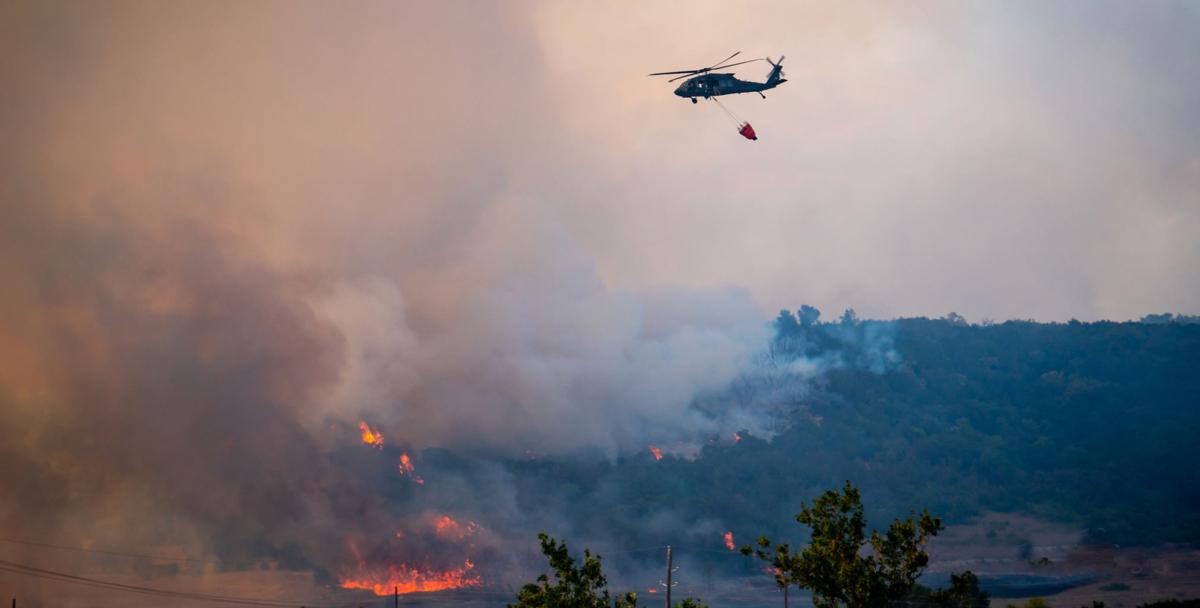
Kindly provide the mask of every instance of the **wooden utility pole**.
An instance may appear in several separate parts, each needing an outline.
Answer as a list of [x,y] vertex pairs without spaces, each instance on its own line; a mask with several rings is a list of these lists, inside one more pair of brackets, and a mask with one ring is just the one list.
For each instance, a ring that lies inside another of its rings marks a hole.
[[667,544],[667,608],[671,608],[671,548],[670,544]]
[[394,608],[398,608],[398,586],[394,586]]

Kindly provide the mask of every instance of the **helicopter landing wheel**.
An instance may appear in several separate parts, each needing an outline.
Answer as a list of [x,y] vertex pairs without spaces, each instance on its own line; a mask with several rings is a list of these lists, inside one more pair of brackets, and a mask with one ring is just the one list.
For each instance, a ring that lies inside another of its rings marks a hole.
[[694,104],[698,103],[697,99],[693,97],[694,98],[691,98],[692,103]]

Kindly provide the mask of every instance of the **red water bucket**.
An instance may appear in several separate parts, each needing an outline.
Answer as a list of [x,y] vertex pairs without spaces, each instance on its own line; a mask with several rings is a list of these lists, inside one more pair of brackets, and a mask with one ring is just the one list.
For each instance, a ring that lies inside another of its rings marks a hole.
[[744,137],[750,140],[757,140],[757,135],[750,123],[744,122],[738,132]]

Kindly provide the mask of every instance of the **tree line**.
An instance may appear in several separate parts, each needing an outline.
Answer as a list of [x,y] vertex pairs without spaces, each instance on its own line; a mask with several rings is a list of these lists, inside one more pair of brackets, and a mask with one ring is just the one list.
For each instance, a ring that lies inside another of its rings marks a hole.
[[[826,490],[809,505],[802,503],[794,520],[810,528],[810,541],[796,552],[786,544],[775,544],[765,535],[739,549],[742,554],[767,564],[777,586],[783,591],[784,608],[788,606],[788,592],[792,587],[808,590],[815,608],[989,608],[989,594],[980,589],[978,578],[970,571],[952,574],[947,588],[931,589],[916,582],[930,560],[925,545],[943,529],[942,522],[927,510],[894,520],[885,532],[872,531],[868,534],[860,490],[848,480],[841,489]],[[611,594],[602,567],[602,558],[585,549],[581,563],[570,554],[566,544],[543,533],[538,538],[551,570],[522,587],[508,608],[637,608],[638,593]],[[1200,608],[1200,599],[1183,601],[1169,600],[1144,605],[1140,608]],[[673,608],[707,608],[702,599],[688,597],[675,604]],[[1050,608],[1044,599],[1034,597],[1019,608]],[[1104,608],[1103,602],[1093,602],[1090,608]]]

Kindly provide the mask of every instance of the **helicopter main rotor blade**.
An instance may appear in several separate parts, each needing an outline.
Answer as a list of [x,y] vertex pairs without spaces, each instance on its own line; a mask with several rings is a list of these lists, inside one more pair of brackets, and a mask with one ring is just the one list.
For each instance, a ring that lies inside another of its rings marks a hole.
[[708,72],[715,69],[721,69],[760,60],[761,59],[754,59],[727,65],[723,65],[727,61],[739,55],[742,51],[738,51],[726,58],[710,67],[689,70],[671,71],[647,74],[649,76],[686,74],[699,74]]
[[723,63],[742,53],[739,51],[710,67],[690,70],[671,71],[654,73],[648,74],[648,76],[671,75],[680,75],[675,78],[669,79],[668,82],[672,82],[689,76],[708,73],[716,69],[722,69],[762,60],[761,58],[757,58],[730,64]]
[[726,68],[762,60],[761,58],[753,59],[730,64],[722,65],[715,66],[711,68],[707,68],[706,71],[708,71]]
[[715,69],[721,69],[761,60],[762,59],[754,59],[711,68],[706,68],[698,70],[689,71],[671,72],[656,74],[651,75],[655,75],[683,74],[682,75],[668,80],[667,82],[672,82],[695,75],[700,75],[709,73]]
[[[732,59],[741,53],[741,51],[738,51],[726,58],[712,65],[714,66],[718,66],[731,59]],[[713,68],[707,68],[710,69],[715,69]]]

